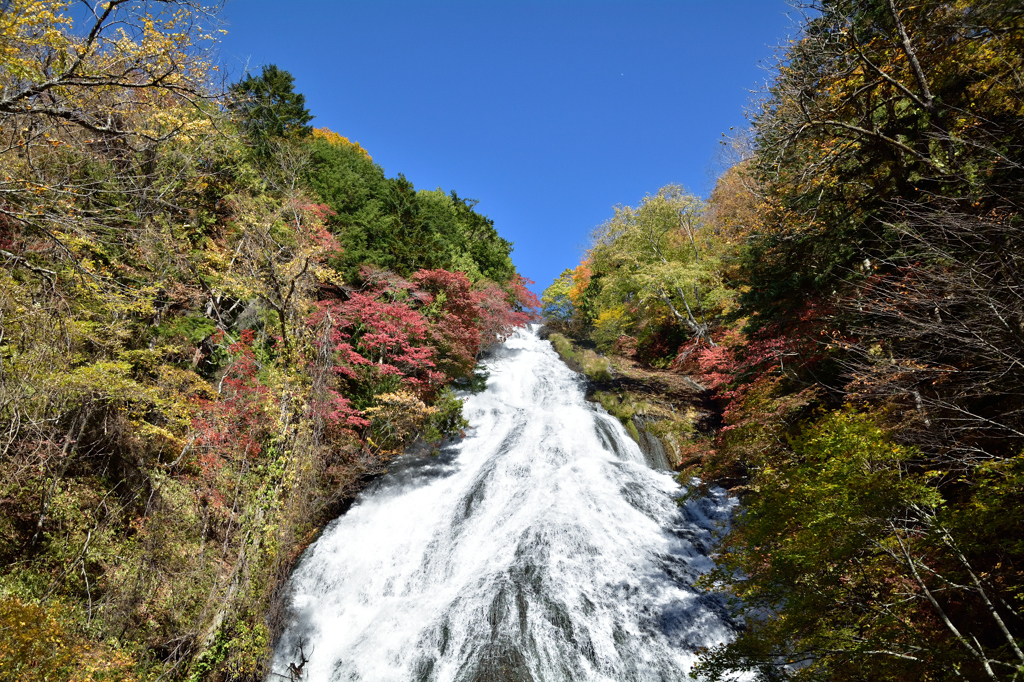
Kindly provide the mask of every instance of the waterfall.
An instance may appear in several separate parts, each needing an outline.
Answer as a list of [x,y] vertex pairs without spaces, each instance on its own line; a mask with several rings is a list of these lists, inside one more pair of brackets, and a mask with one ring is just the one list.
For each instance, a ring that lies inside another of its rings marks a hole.
[[[433,457],[404,457],[362,494],[346,514],[332,522],[302,557],[289,582],[289,623],[276,648],[270,680],[297,679],[319,682],[446,682],[685,681],[697,648],[726,641],[733,631],[719,599],[691,587],[697,576],[712,566],[707,553],[729,517],[730,502],[722,491],[678,506],[679,486],[667,472],[650,469],[641,450],[617,420],[584,399],[584,384],[532,330],[520,330],[485,362],[490,375],[486,390],[466,399],[467,437]],[[288,669],[304,660],[300,678]]]

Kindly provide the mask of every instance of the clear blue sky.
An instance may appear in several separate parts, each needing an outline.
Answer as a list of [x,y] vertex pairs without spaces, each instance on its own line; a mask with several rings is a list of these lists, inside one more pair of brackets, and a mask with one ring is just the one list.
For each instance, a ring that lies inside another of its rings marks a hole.
[[235,74],[272,62],[292,73],[318,126],[325,126],[362,144],[390,176],[402,173],[418,188],[456,190],[460,196],[479,199],[477,210],[493,218],[501,235],[515,243],[513,259],[521,273],[537,281],[538,292],[567,267],[575,266],[593,228],[610,217],[614,204],[635,204],[646,194],[674,181],[705,197],[711,188],[722,133],[745,125],[744,113],[755,91],[763,85],[775,51],[795,31],[785,0],[683,0],[656,2],[478,0],[474,2],[278,0],[232,0],[222,13],[228,31],[220,48],[222,63]]

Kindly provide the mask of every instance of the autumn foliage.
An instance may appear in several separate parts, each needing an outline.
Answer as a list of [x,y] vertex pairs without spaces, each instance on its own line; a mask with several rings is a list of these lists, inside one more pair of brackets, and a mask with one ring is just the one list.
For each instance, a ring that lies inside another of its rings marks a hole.
[[[0,329],[0,678],[26,680],[250,680],[265,677],[269,647],[281,622],[281,585],[305,546],[390,459],[406,451],[427,454],[466,427],[452,381],[472,374],[481,353],[530,319],[532,298],[510,260],[511,247],[470,201],[441,192],[418,192],[406,178],[387,178],[362,147],[327,129],[308,130],[309,115],[286,70],[268,68],[226,93],[211,90],[213,11],[190,1],[98,3],[93,14],[60,2],[5,2],[0,21]],[[368,224],[375,235],[368,251],[358,250]]]
[[702,653],[695,675],[724,681],[744,672],[760,680],[1010,680],[1021,676],[1024,619],[1020,500],[1024,421],[1021,342],[1022,176],[1021,16],[1014,2],[810,1],[801,32],[785,49],[749,133],[735,139],[736,163],[722,175],[707,201],[686,202],[666,188],[633,207],[617,207],[613,218],[598,230],[584,262],[562,274],[543,294],[547,322],[606,352],[684,373],[701,385],[712,414],[675,451],[685,485],[696,475],[732,490],[743,504],[705,586],[728,600],[745,625],[733,642]]

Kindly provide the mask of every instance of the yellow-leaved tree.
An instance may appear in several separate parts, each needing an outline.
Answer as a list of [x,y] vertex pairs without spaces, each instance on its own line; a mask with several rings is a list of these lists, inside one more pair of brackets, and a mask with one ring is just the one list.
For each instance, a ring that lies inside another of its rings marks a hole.
[[137,224],[174,197],[165,168],[158,170],[158,153],[173,149],[188,157],[211,125],[204,112],[211,107],[209,44],[213,39],[211,10],[195,2],[173,0],[140,2],[119,0],[71,8],[69,2],[10,0],[0,15],[0,214],[0,255],[11,265],[27,269],[40,276],[55,276],[37,265],[33,253],[46,250],[79,267],[80,273],[93,279],[101,278],[76,246],[76,239],[90,240],[89,229]]
[[646,196],[637,207],[617,206],[614,217],[598,228],[588,255],[593,278],[600,274],[599,308],[609,310],[618,307],[642,308],[661,307],[694,338],[712,343],[709,334],[711,317],[729,305],[731,292],[723,287],[722,256],[731,247],[705,224],[705,203],[676,185],[668,185],[653,195]]

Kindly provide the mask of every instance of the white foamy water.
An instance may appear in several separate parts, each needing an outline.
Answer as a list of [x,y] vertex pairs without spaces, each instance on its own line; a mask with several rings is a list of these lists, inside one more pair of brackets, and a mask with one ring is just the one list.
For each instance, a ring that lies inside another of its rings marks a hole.
[[584,399],[584,384],[532,330],[518,332],[486,362],[490,375],[487,390],[466,399],[465,414],[472,426],[466,438],[437,457],[403,457],[307,550],[290,580],[290,624],[277,647],[271,680],[289,677],[289,665],[307,657],[300,679],[316,682],[442,682],[685,681],[696,648],[728,640],[732,631],[719,601],[690,587],[697,576],[712,566],[706,555],[731,505],[723,493],[677,506],[681,489],[668,473],[652,470],[618,421]]

